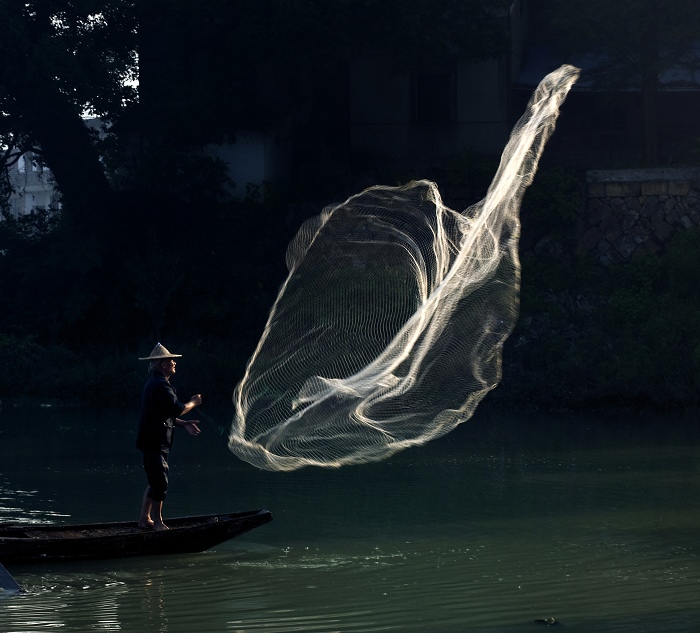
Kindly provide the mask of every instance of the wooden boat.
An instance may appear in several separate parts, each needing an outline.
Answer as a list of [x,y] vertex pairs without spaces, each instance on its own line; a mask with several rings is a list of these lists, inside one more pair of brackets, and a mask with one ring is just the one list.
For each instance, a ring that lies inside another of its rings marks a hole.
[[136,522],[124,522],[75,525],[44,525],[0,524],[0,563],[19,562],[42,562],[68,560],[106,559],[120,557],[201,552],[273,520],[271,513],[267,509],[235,513],[174,518],[166,520],[170,530],[159,531],[139,528]]

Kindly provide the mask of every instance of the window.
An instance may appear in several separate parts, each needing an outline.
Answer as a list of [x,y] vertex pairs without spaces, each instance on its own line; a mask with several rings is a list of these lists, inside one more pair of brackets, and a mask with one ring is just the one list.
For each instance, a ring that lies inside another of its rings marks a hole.
[[416,123],[446,123],[454,121],[455,116],[454,97],[454,73],[448,72],[435,72],[431,73],[416,73],[412,76],[411,89],[411,120]]

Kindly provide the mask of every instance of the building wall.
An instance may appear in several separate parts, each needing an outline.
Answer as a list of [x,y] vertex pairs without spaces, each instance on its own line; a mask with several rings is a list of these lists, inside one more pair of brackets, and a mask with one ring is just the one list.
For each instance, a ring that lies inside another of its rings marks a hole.
[[494,60],[460,66],[457,76],[457,112],[458,134],[451,149],[458,151],[470,150],[485,154],[500,155],[506,145],[510,129],[508,118],[509,86],[509,78],[508,63],[506,59]]
[[398,74],[394,71],[390,60],[382,57],[365,57],[354,61],[350,66],[349,72],[350,124],[350,141],[354,155],[375,155],[380,160],[389,160],[404,157],[408,154],[408,140],[406,132],[410,121],[410,77],[405,74]]
[[[461,63],[452,68],[438,70],[450,75],[450,81],[436,82],[435,94],[421,94],[427,89],[419,75],[397,72],[389,60],[380,56],[369,56],[355,60],[350,64],[349,79],[350,119],[350,141],[353,154],[358,158],[374,159],[399,166],[403,165],[437,167],[447,158],[469,151],[499,156],[508,140],[511,125],[510,92],[512,81],[522,66],[527,24],[527,1],[513,0],[507,16],[511,38],[511,53],[500,58],[474,63]],[[443,113],[449,107],[450,115],[427,120],[418,112],[420,104],[431,99],[440,102]]]
[[9,176],[13,191],[9,200],[9,208],[11,215],[15,217],[30,213],[36,209],[47,209],[57,204],[57,196],[51,171],[34,160],[33,154],[28,152],[9,168]]
[[243,199],[253,190],[258,190],[267,182],[272,182],[286,178],[286,149],[276,141],[273,136],[257,132],[239,132],[235,142],[221,145],[211,145],[206,148],[207,154],[224,162],[227,168],[227,173],[232,182],[230,193],[234,199]]
[[591,253],[604,265],[629,260],[640,254],[664,252],[676,233],[694,226],[700,226],[700,168],[670,169],[652,169],[589,171],[586,178],[586,197],[583,211],[579,219],[577,233],[578,248]]
[[445,158],[468,150],[490,154],[500,154],[508,137],[508,64],[503,60],[491,60],[474,64],[460,65],[452,70],[453,81],[449,87],[450,95],[434,94],[436,99],[450,101],[452,113],[448,121],[421,121],[412,109],[416,100],[422,96],[416,96],[416,78],[408,74],[396,72],[389,60],[379,57],[366,57],[352,62],[350,70],[350,139],[354,155],[372,157],[384,162],[435,165]]

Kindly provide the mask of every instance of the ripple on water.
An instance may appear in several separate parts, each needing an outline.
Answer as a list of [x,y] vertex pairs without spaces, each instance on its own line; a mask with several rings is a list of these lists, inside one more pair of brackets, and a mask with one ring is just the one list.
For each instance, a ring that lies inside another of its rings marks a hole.
[[[67,632],[148,630],[169,633],[235,631],[249,632],[344,631],[515,631],[538,618],[555,617],[572,630],[585,630],[593,624],[602,632],[633,631],[631,622],[656,622],[665,631],[682,631],[700,620],[695,604],[700,582],[700,562],[695,549],[680,545],[659,549],[657,535],[647,529],[637,533],[611,526],[593,528],[542,524],[522,525],[518,536],[504,537],[495,526],[490,534],[456,536],[452,534],[408,541],[383,541],[380,546],[361,541],[332,542],[314,547],[233,547],[198,555],[12,570],[28,590],[27,594],[0,601],[0,633],[32,633],[57,628]],[[674,604],[674,614],[661,617]]]

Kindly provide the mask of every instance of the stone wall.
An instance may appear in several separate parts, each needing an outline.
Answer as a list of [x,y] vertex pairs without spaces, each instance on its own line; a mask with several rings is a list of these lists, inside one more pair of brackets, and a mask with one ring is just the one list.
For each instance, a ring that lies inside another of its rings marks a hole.
[[585,201],[577,229],[578,248],[593,253],[600,262],[607,266],[614,262],[627,261],[642,253],[663,253],[677,231],[700,225],[700,168],[670,169],[648,169],[591,171],[587,172]]

